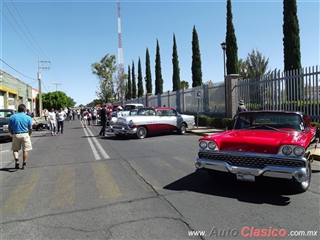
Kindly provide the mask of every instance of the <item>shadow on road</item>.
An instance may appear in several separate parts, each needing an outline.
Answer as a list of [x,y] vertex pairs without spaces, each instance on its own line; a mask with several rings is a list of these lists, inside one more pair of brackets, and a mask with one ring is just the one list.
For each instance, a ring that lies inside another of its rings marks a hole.
[[10,168],[0,168],[0,173],[1,171],[10,172],[15,172],[19,170],[20,169]]
[[198,170],[164,187],[164,189],[176,191],[181,191],[183,190],[224,197],[237,199],[242,202],[246,202],[260,204],[268,204],[280,206],[285,206],[290,204],[290,197],[284,196],[282,195],[292,195],[296,193],[288,186],[288,181],[286,181],[275,179],[257,179],[256,182],[245,182],[236,180],[235,175],[231,175],[226,179],[222,181],[215,181],[210,178],[205,170]]

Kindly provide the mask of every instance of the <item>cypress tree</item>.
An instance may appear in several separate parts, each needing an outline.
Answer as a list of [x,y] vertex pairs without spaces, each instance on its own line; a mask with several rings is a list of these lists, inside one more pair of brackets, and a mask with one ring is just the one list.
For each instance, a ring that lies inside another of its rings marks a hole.
[[[284,20],[283,26],[283,30],[284,38],[283,36],[284,54],[284,71],[294,70],[298,70],[293,74],[299,74],[301,67],[300,39],[299,32],[299,24],[297,14],[297,7],[296,0],[283,0],[283,22]],[[286,80],[286,95],[288,101],[303,99],[303,78],[292,78]]]
[[226,74],[238,74],[239,72],[238,59],[237,51],[238,52],[237,42],[235,34],[235,30],[233,24],[233,18],[232,11],[231,0],[227,0],[227,23],[226,42],[227,46],[226,51],[226,58],[227,56],[226,65]]
[[146,83],[146,93],[152,93],[152,78],[150,64],[150,58],[148,48],[146,50],[146,75],[145,79]]
[[202,85],[202,77],[201,60],[201,56],[200,52],[198,36],[195,26],[193,27],[192,42],[192,64],[191,68],[192,74],[192,87],[196,87]]
[[173,37],[173,52],[172,56],[173,72],[172,81],[173,87],[173,91],[176,91],[181,89],[180,78],[180,72],[178,56],[177,50],[176,39],[174,34]]
[[128,79],[127,90],[126,99],[129,100],[132,98],[132,90],[131,79],[130,66],[128,66]]
[[284,70],[286,71],[296,69],[301,69],[301,58],[300,47],[299,24],[297,14],[297,7],[296,0],[283,0],[283,7],[284,8],[283,15],[283,30],[284,38],[283,36],[284,54]]
[[159,44],[157,38],[156,51],[155,68],[155,95],[164,93],[163,92],[163,82],[161,68],[160,50]]
[[134,61],[132,61],[132,99],[135,99],[137,94],[137,89],[135,77],[135,74]]
[[138,65],[138,93],[137,97],[139,98],[143,96],[143,87],[142,74],[141,63],[140,58],[139,56]]

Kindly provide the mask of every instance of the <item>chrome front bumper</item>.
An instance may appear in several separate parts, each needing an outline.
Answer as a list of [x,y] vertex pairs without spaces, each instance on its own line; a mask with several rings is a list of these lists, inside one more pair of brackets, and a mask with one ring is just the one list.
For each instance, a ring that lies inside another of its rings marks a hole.
[[137,128],[128,129],[124,128],[121,128],[113,127],[111,131],[116,134],[121,134],[125,135],[130,134],[136,134],[137,130]]
[[273,166],[266,166],[263,168],[255,168],[247,167],[233,166],[225,162],[200,158],[195,159],[195,167],[198,169],[209,169],[224,172],[228,172],[234,174],[244,174],[254,176],[256,177],[261,176],[276,178],[290,179],[294,179],[299,182],[307,181],[308,174],[306,168],[289,167]]

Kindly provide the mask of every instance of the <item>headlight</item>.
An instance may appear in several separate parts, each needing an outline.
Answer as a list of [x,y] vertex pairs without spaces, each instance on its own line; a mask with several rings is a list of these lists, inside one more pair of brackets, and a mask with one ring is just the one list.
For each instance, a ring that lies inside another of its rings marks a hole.
[[3,130],[8,130],[8,125],[3,125]]
[[201,149],[206,149],[207,147],[207,142],[203,141],[200,141],[199,146]]
[[289,146],[284,146],[282,149],[282,153],[287,156],[289,156],[292,152],[292,148]]
[[132,128],[134,125],[133,121],[131,119],[129,122],[129,126]]
[[208,148],[211,150],[213,150],[217,147],[215,142],[209,142],[208,144]]
[[293,152],[296,156],[300,156],[299,157],[303,155],[305,151],[304,148],[300,147],[295,147],[293,151]]

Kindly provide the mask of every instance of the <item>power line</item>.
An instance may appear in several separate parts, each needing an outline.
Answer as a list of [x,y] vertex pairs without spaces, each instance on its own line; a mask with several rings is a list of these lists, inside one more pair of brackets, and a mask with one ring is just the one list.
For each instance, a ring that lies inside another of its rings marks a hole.
[[39,58],[40,58],[28,45],[20,35],[8,19],[3,12],[3,11],[0,10],[2,14],[14,30],[20,38],[31,51]]
[[24,25],[28,31],[30,35],[36,44],[37,46],[40,50],[43,55],[44,55],[45,59],[49,59],[46,55],[42,50],[41,48],[33,36],[25,22],[17,8],[12,0],[11,1],[18,14]]
[[35,79],[27,76],[17,70],[11,66],[2,59],[0,59],[0,61],[1,61],[9,67],[20,74],[21,75],[29,79],[33,80],[38,81],[38,79]]

